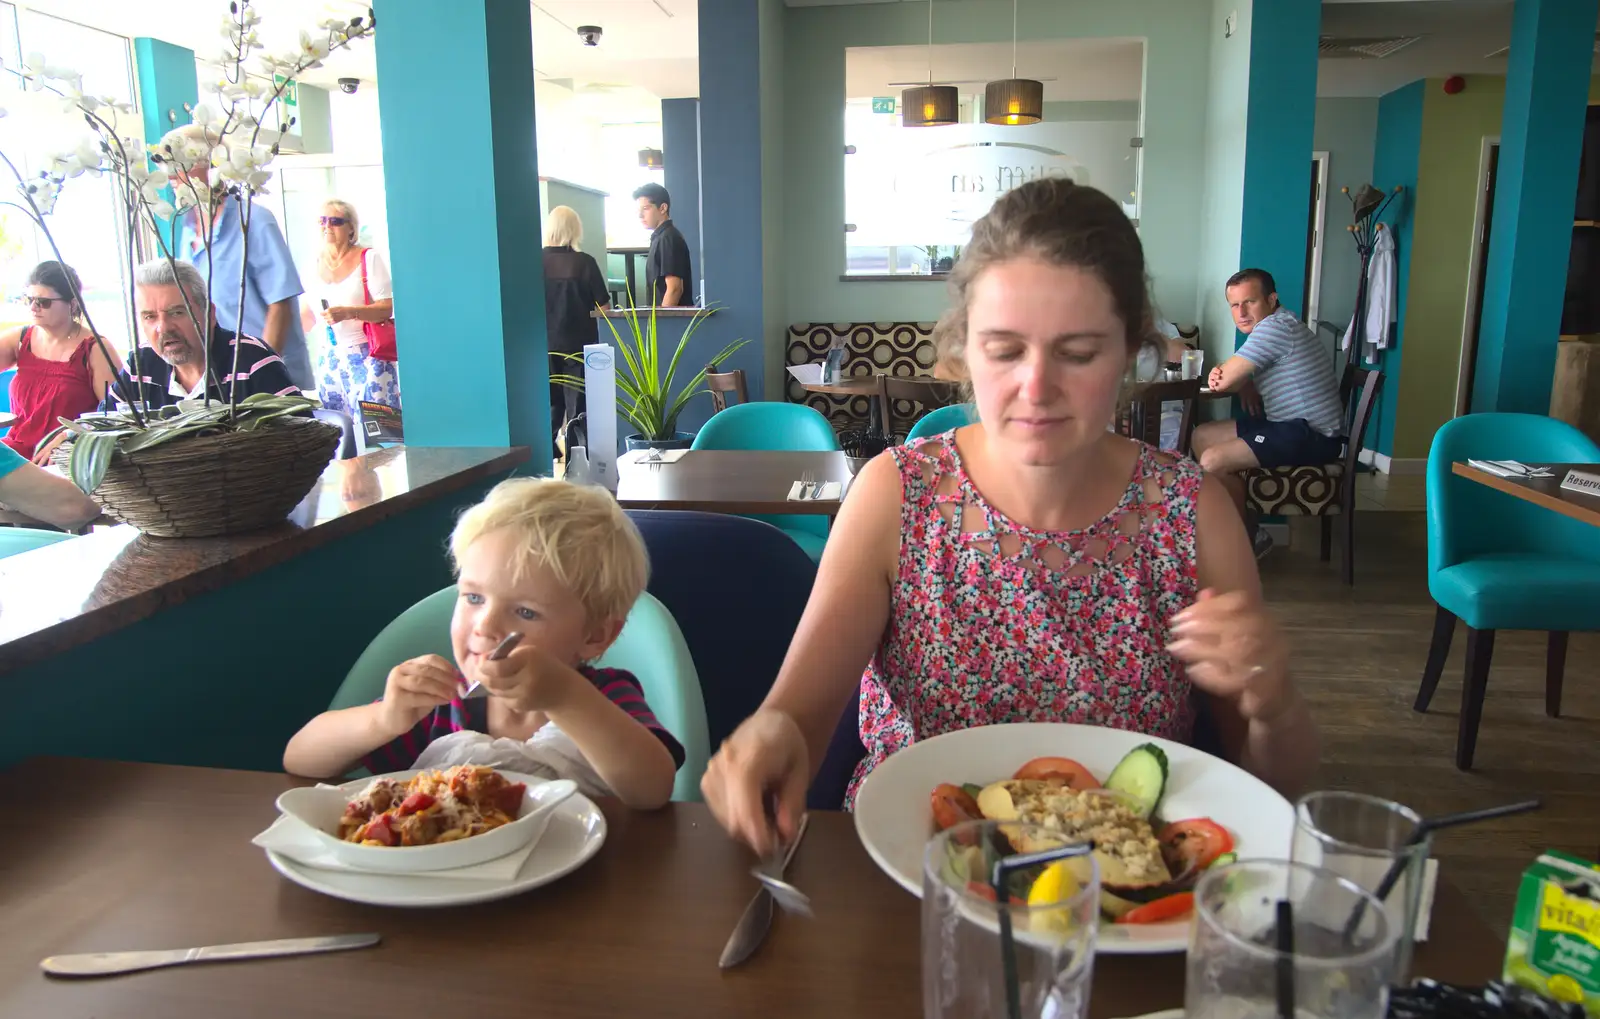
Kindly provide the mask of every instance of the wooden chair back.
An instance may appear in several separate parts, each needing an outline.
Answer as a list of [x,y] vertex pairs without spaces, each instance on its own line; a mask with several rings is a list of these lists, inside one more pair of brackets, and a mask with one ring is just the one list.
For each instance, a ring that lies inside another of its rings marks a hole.
[[958,396],[957,386],[953,383],[926,376],[897,376],[882,374],[877,376],[879,404],[881,408],[883,435],[897,436],[895,403],[919,405],[921,409],[909,408],[902,418],[906,430],[926,412],[957,402]]
[[1177,452],[1187,456],[1190,451],[1190,439],[1196,419],[1197,406],[1204,378],[1186,380],[1156,381],[1141,385],[1134,393],[1126,420],[1127,424],[1123,434],[1156,447],[1160,448],[1162,404],[1168,402],[1182,401],[1182,415],[1178,433]]
[[740,404],[749,403],[745,375],[742,369],[736,369],[726,372],[718,372],[718,366],[714,363],[706,366],[705,383],[710,392],[715,412],[721,412],[727,408],[727,394],[733,393]]

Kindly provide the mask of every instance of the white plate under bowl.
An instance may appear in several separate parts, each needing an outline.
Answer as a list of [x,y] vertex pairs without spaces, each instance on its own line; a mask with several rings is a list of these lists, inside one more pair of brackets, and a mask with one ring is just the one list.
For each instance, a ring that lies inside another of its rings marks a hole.
[[[374,781],[384,777],[401,783],[427,769],[412,769],[352,780],[333,789],[306,787],[287,791],[277,799],[278,810],[306,823],[342,861],[364,870],[403,874],[454,869],[480,864],[519,851],[538,838],[544,827],[542,817],[549,809],[539,803],[540,790],[555,784],[546,779],[508,771],[498,771],[509,783],[526,785],[523,801],[516,820],[483,833],[458,840],[421,846],[369,846],[341,840],[337,833],[345,804],[354,799]],[[286,810],[286,802],[292,798],[296,801]],[[564,785],[576,788],[569,780]]]
[[547,828],[515,877],[504,881],[431,876],[427,873],[400,875],[372,874],[308,867],[268,850],[266,854],[273,868],[290,881],[321,894],[363,904],[398,907],[441,907],[471,904],[511,897],[557,880],[585,863],[599,851],[607,835],[605,816],[593,802],[581,794],[575,794],[552,810]]
[[[1103,781],[1126,753],[1142,743],[1154,743],[1167,754],[1170,780],[1156,814],[1165,821],[1207,816],[1230,830],[1240,858],[1289,858],[1294,826],[1293,806],[1266,783],[1233,765],[1188,746],[1134,732],[1064,723],[1028,723],[976,727],[947,733],[918,742],[890,756],[870,773],[857,794],[854,817],[858,836],[872,859],[896,882],[920,898],[924,850],[934,831],[930,800],[933,789],[942,783],[983,785],[1010,777],[1021,765],[1036,757],[1058,756],[1077,760]],[[1186,951],[1189,925],[1182,921],[1164,924],[1124,925],[1102,922],[1097,950],[1113,954],[1150,954]]]

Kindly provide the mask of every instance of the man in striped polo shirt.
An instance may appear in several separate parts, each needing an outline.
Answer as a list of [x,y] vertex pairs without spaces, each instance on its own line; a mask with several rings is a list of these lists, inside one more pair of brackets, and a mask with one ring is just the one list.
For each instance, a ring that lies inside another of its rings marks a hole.
[[1234,355],[1211,370],[1208,382],[1212,392],[1247,392],[1252,384],[1260,395],[1261,412],[1233,420],[1202,423],[1194,433],[1192,447],[1202,467],[1219,478],[1229,490],[1251,530],[1258,557],[1270,549],[1271,540],[1246,513],[1244,472],[1252,468],[1328,463],[1338,459],[1344,447],[1344,415],[1332,362],[1311,330],[1279,304],[1274,280],[1266,270],[1251,268],[1235,273],[1226,283],[1226,294],[1236,326],[1247,338]]

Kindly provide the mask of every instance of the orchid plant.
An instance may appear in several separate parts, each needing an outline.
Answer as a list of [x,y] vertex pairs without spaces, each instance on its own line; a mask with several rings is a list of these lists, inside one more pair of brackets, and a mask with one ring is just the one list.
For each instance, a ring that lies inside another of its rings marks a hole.
[[[108,175],[114,180],[122,231],[128,243],[130,306],[137,236],[153,236],[160,256],[175,264],[176,231],[162,228],[182,216],[190,216],[206,250],[208,288],[204,307],[194,307],[185,293],[186,312],[202,341],[210,336],[213,232],[226,202],[237,201],[244,252],[235,332],[242,333],[249,262],[249,232],[253,197],[265,193],[282,134],[296,124],[291,117],[279,132],[268,127],[287,89],[305,71],[319,67],[330,54],[374,35],[376,17],[326,18],[312,31],[300,30],[296,48],[269,54],[260,37],[261,18],[249,0],[233,0],[219,30],[222,37],[216,78],[202,84],[210,99],[185,108],[194,126],[177,127],[147,147],[117,131],[117,114],[132,114],[132,105],[83,92],[83,74],[30,53],[19,74],[31,90],[60,96],[63,112],[84,122],[86,133],[68,148],[48,155],[38,173],[25,175],[5,152],[0,158],[16,179],[20,200],[1,203],[20,210],[39,228],[58,261],[65,262],[48,221],[65,183],[75,177]],[[208,385],[204,399],[185,401],[153,418],[119,378],[115,389],[125,411],[60,423],[72,442],[67,472],[86,493],[100,486],[116,449],[129,453],[185,436],[228,430],[250,431],[277,419],[318,405],[310,397],[257,395],[241,400],[235,390],[226,404],[211,399]],[[203,341],[205,377],[220,390],[210,359],[210,343]],[[130,351],[134,377],[141,377],[137,339]],[[86,325],[104,352],[104,342],[85,309]],[[238,346],[230,374],[237,375]],[[69,295],[83,307],[82,294]]]

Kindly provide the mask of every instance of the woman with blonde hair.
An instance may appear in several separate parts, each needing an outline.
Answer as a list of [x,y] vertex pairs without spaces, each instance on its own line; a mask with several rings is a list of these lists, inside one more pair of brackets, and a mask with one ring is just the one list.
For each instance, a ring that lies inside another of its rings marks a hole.
[[1107,431],[1150,315],[1145,262],[1137,231],[1114,199],[1064,179],[1047,177],[1006,192],[977,224],[950,278],[952,304],[934,331],[941,365],[971,386],[978,422],[889,450],[860,470],[839,515],[785,662],[765,704],[722,745],[701,783],[708,805],[725,828],[763,854],[794,838],[809,786],[849,699],[859,697],[859,735],[866,752],[848,783],[847,805],[869,772],[897,749],[954,729],[1008,722],[1074,722],[1192,741],[1200,714],[1212,724],[1222,753],[1284,792],[1303,786],[1317,759],[1316,728],[1290,676],[1287,642],[1264,605],[1252,546],[1225,489],[1191,462]]
[[[582,221],[574,209],[557,205],[548,212],[543,253],[546,317],[550,371],[552,375],[573,372],[573,361],[559,355],[581,352],[583,346],[599,342],[598,322],[590,313],[609,308],[609,293],[605,278],[594,258],[579,248],[583,233]],[[575,418],[584,411],[583,393],[551,382],[551,419],[553,439],[559,435],[565,422]]]
[[332,198],[324,203],[318,219],[324,246],[319,254],[316,277],[309,289],[301,316],[309,335],[320,321],[325,341],[310,344],[317,353],[317,392],[323,406],[358,417],[360,400],[400,408],[400,393],[396,362],[373,357],[363,324],[387,322],[393,318],[392,284],[386,261],[378,250],[359,245],[359,218],[352,204]]

